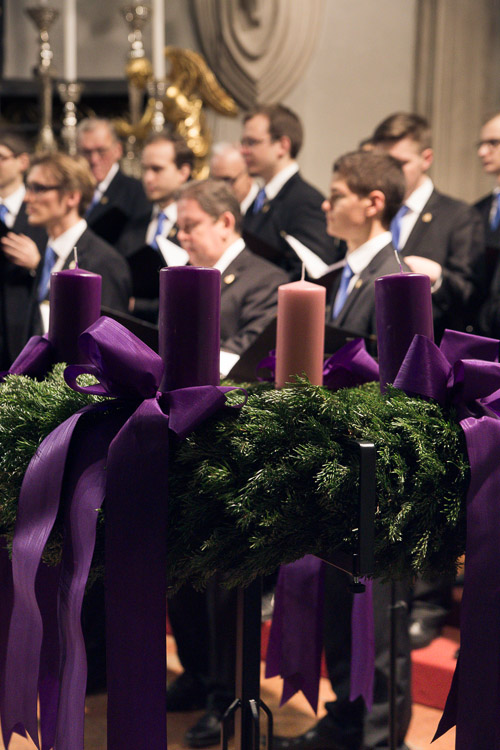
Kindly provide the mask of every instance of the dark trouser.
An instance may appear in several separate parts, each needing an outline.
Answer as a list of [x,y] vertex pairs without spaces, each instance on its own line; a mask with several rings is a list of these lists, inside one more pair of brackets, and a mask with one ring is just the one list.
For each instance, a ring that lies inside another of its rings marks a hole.
[[169,618],[177,645],[178,655],[184,670],[204,683],[207,689],[207,708],[224,711],[234,698],[235,686],[236,594],[236,590],[226,590],[219,586],[216,575],[210,581],[205,591],[199,592],[188,586],[184,586],[168,602]]
[[[384,584],[374,581],[373,589],[375,638],[375,667],[374,700],[372,711],[367,715],[362,699],[357,699],[354,703],[349,702],[350,676],[352,595],[348,588],[349,576],[335,568],[327,566],[325,577],[324,645],[329,678],[338,700],[326,705],[329,715],[348,739],[362,726],[365,747],[372,748],[389,746],[389,702],[388,683],[390,667],[390,622],[391,584]],[[396,602],[404,602],[404,606],[398,607],[396,676],[397,706],[396,712],[398,745],[403,742],[411,716],[411,665],[408,632],[408,585],[397,582],[395,586]]]

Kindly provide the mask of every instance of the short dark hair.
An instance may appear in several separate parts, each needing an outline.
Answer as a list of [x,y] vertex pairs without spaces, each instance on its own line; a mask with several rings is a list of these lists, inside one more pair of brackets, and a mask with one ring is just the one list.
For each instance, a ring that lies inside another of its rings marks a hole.
[[91,172],[87,160],[81,156],[73,157],[61,152],[55,152],[51,153],[46,153],[35,156],[32,160],[30,168],[37,166],[47,167],[52,173],[59,186],[59,194],[75,191],[81,191],[81,199],[78,208],[78,212],[80,216],[84,216],[85,212],[92,200],[94,193],[96,181]]
[[415,113],[408,113],[401,112],[393,114],[380,123],[375,129],[371,139],[373,144],[377,145],[381,143],[395,143],[405,138],[409,138],[418,144],[422,150],[432,147],[431,129],[429,123],[426,118]]
[[354,151],[346,154],[338,158],[333,165],[333,171],[344,180],[351,191],[362,197],[368,196],[374,190],[380,190],[385,195],[385,207],[381,217],[382,226],[389,228],[391,221],[395,216],[403,201],[405,193],[405,181],[403,171],[399,162],[389,154],[366,151]]
[[262,104],[255,107],[245,115],[243,122],[245,123],[250,119],[258,115],[262,115],[268,118],[269,122],[269,132],[272,140],[277,140],[286,135],[290,140],[291,145],[290,154],[293,159],[297,156],[302,146],[303,140],[303,128],[300,120],[296,113],[287,107],[281,104]]
[[27,140],[24,136],[12,130],[2,129],[0,127],[0,145],[2,145],[9,149],[16,157],[24,153],[29,154],[31,149]]
[[193,170],[195,157],[193,152],[187,145],[185,140],[180,134],[166,130],[153,133],[149,135],[144,144],[145,147],[151,144],[162,142],[167,142],[171,143],[174,149],[174,162],[178,170],[185,164],[189,166],[191,172]]
[[242,224],[242,217],[240,207],[238,201],[229,186],[223,180],[212,178],[208,178],[203,180],[198,180],[192,181],[182,186],[177,195],[177,200],[184,199],[197,201],[203,211],[215,219],[218,219],[224,212],[228,211],[235,217],[235,231],[241,234]]

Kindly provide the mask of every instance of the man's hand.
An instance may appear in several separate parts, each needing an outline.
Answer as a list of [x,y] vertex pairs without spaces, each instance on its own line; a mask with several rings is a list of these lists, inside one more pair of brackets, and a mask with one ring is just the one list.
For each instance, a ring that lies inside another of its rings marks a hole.
[[39,264],[41,259],[37,246],[34,241],[25,235],[9,232],[6,236],[1,239],[1,243],[3,251],[10,261],[16,265],[23,267],[31,271],[35,271]]
[[405,256],[404,261],[412,272],[422,274],[428,275],[433,286],[442,276],[442,266],[438,263],[430,259],[419,256]]

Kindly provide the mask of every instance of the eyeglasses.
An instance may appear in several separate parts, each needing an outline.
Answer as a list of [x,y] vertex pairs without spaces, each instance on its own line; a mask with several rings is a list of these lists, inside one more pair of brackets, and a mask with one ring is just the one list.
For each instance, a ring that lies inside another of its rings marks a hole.
[[233,177],[227,176],[220,176],[215,179],[217,179],[224,182],[225,183],[230,186],[234,186],[234,185],[239,178],[245,173],[245,169]]
[[60,190],[62,186],[60,185],[44,185],[40,183],[36,182],[27,182],[26,185],[26,190],[35,194],[39,194],[47,192],[53,190]]
[[493,149],[499,146],[500,144],[500,139],[489,139],[485,140],[482,140],[477,143],[477,147],[478,149],[484,146],[489,147],[487,148]]
[[105,156],[110,150],[110,147],[100,147],[102,148],[86,149],[79,149],[81,155],[88,159],[94,154],[95,154],[101,158]]

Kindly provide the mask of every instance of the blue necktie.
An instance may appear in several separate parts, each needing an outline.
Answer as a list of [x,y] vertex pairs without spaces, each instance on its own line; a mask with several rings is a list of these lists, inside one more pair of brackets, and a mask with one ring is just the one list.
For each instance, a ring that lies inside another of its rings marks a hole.
[[47,246],[44,257],[42,270],[38,286],[38,301],[41,302],[47,297],[49,286],[50,275],[56,260],[57,256],[54,250],[49,246]]
[[252,213],[255,214],[259,213],[262,209],[265,203],[267,198],[264,186],[259,191],[255,199],[253,206]]
[[494,231],[499,228],[500,222],[500,192],[495,197],[496,209],[494,214],[490,221],[490,228]]
[[398,251],[400,248],[399,244],[401,227],[401,222],[403,218],[408,212],[410,210],[408,206],[402,205],[391,222],[390,226],[390,230],[392,234],[392,244]]
[[6,205],[2,204],[0,206],[0,221],[2,221],[5,225],[6,223],[6,218],[9,214],[9,211]]
[[155,236],[150,246],[159,252],[159,248],[157,240],[158,236],[162,234],[162,230],[166,219],[166,215],[164,212],[160,212],[158,216],[158,221]]
[[346,263],[343,270],[339,288],[335,299],[332,316],[332,319],[336,319],[344,305],[348,295],[348,289],[349,283],[354,273],[350,266]]
[[92,200],[85,213],[85,217],[88,217],[91,212],[96,205],[100,202],[102,195],[100,191],[101,190],[96,189],[93,196]]

